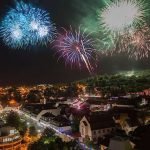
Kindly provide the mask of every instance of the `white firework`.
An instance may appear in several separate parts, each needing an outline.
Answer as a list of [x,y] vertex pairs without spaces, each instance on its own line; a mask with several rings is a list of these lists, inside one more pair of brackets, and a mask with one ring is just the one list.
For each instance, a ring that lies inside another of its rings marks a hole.
[[133,28],[137,26],[143,22],[144,22],[145,15],[147,11],[146,6],[146,5],[142,0],[136,1],[138,0],[116,0],[113,2],[111,2],[106,5],[105,8],[101,11],[99,16],[100,18],[101,25],[103,28],[105,30],[113,32],[118,32],[120,33],[124,31],[129,28]]

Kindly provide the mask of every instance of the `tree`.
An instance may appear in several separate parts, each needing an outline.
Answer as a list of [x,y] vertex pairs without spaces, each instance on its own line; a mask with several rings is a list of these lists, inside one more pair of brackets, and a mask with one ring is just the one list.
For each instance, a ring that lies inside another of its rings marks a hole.
[[12,111],[7,115],[6,120],[7,125],[14,127],[19,130],[20,124],[21,124],[21,120],[18,114],[18,113]]
[[[77,150],[76,147],[77,147],[76,144],[78,144],[74,141],[70,142],[63,142],[61,138],[57,137],[54,133],[53,130],[51,130],[47,128],[42,135],[42,136],[39,140],[34,143],[30,144],[28,150],[70,150],[72,149]],[[47,132],[50,131],[50,133]]]
[[6,120],[6,124],[9,126],[14,127],[19,131],[21,135],[24,135],[27,129],[27,127],[26,122],[21,121],[21,119],[19,115],[17,115],[19,114],[13,111],[12,111],[7,115]]
[[148,150],[149,149],[149,145],[150,133],[150,125],[144,125],[146,126],[141,126],[136,129],[135,130],[132,134],[132,139],[131,139],[135,144],[137,149],[140,150]]
[[46,128],[43,133],[42,136],[45,137],[51,137],[55,135],[55,134],[54,130],[50,129],[51,128]]
[[45,144],[40,140],[37,141],[29,145],[28,150],[49,150],[47,146],[47,144]]
[[29,129],[29,135],[32,136],[37,136],[38,133],[36,128],[34,127],[36,126],[30,126]]
[[73,132],[79,132],[79,124],[80,122],[77,118],[73,118],[71,125],[72,131]]
[[22,136],[24,136],[27,130],[27,126],[26,122],[21,122],[23,121],[20,122],[19,131]]
[[32,90],[28,93],[27,98],[28,102],[35,103],[41,102],[40,101],[41,96],[39,91],[37,90]]

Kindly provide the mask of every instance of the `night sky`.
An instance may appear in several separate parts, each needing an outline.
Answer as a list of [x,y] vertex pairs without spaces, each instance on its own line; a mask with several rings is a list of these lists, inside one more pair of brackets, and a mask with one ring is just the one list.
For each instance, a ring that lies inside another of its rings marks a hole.
[[[86,69],[80,70],[77,68],[71,69],[69,65],[66,67],[63,61],[57,61],[57,57],[54,55],[55,51],[49,44],[47,47],[38,47],[32,48],[28,50],[14,50],[7,48],[1,39],[0,41],[0,85],[7,85],[30,84],[53,83],[64,82],[68,82],[85,78],[90,76]],[[96,16],[96,12],[95,10],[103,5],[102,0],[27,0],[37,6],[46,10],[50,13],[54,22],[55,22],[58,29],[62,27],[69,27],[71,24],[75,29],[80,25],[84,26],[90,30],[96,29],[95,23],[96,24]],[[96,70],[96,74],[108,73],[126,70],[141,69],[149,69],[150,65],[150,59],[145,59],[140,61],[136,61],[132,59],[129,60],[127,56],[122,56],[119,55],[111,57],[99,57],[97,66]],[[10,7],[15,5],[14,0],[1,0],[0,5],[0,20],[1,20]]]

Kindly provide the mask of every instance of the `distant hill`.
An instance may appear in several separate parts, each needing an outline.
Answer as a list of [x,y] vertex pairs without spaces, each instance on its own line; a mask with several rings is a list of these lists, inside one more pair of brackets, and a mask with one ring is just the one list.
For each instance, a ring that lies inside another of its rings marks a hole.
[[86,79],[77,82],[75,83],[85,84],[90,87],[98,87],[105,93],[120,93],[135,92],[144,91],[142,90],[150,88],[150,70],[144,70],[140,71],[126,71],[115,73],[117,74],[110,75],[104,74],[106,75],[100,75]]
[[117,75],[121,75],[130,76],[128,77],[133,76],[145,76],[150,75],[150,70],[133,70],[131,71],[122,71],[116,74]]

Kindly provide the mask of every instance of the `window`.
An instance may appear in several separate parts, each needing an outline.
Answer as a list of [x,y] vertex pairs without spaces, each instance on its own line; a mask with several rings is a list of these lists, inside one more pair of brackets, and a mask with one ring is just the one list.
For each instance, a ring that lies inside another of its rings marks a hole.
[[84,130],[82,126],[82,135],[84,135]]
[[94,136],[96,133],[96,131],[93,131]]

